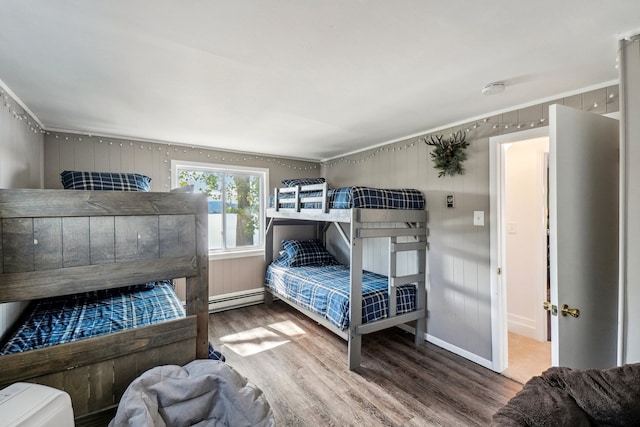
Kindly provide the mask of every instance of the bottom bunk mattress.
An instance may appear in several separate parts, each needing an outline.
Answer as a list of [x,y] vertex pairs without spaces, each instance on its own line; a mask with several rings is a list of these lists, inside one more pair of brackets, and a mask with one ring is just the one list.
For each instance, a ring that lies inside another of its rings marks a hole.
[[161,281],[122,288],[110,289],[44,299],[33,301],[14,332],[0,347],[0,355],[9,354],[61,344],[149,325],[186,316],[183,307],[175,292],[171,281]]
[[[266,274],[266,287],[280,297],[288,300],[323,317],[341,330],[346,330],[349,326],[350,267],[346,265],[287,267],[276,262],[269,265]],[[388,318],[388,277],[367,271],[363,271],[362,286],[362,324]],[[410,284],[397,287],[396,291],[397,315],[416,310],[416,285]]]

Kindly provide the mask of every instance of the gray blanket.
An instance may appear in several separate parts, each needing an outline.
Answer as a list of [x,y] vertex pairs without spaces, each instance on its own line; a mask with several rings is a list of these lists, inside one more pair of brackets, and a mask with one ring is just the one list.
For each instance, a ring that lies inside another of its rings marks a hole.
[[211,360],[196,360],[182,367],[173,365],[156,367],[144,373],[130,384],[120,402],[115,417],[108,426],[152,426],[156,427],[193,426],[275,426],[273,414],[267,401],[260,389],[223,362]]
[[494,415],[491,425],[495,427],[532,426],[640,426],[640,364],[631,364],[620,367],[603,370],[594,369],[581,371],[568,368],[550,368],[540,376],[534,377],[525,384],[522,390]]

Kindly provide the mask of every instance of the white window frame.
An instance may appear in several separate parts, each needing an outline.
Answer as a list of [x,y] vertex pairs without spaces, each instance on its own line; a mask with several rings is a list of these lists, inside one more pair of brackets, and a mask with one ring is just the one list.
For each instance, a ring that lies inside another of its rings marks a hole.
[[238,258],[264,255],[265,241],[265,208],[268,198],[269,169],[256,167],[248,167],[224,164],[219,164],[181,160],[171,160],[171,189],[176,188],[178,181],[178,169],[183,167],[208,171],[212,171],[230,173],[238,172],[243,173],[249,173],[257,175],[262,175],[262,181],[259,189],[261,196],[259,209],[260,223],[259,229],[260,245],[256,247],[247,248],[215,249],[209,248],[209,259],[212,260]]

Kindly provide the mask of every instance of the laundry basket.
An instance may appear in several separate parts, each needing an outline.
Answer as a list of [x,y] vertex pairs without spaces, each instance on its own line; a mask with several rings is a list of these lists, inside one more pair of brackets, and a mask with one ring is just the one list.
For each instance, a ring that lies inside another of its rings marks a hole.
[[126,390],[119,404],[116,415],[109,425],[110,427],[125,426],[151,426],[155,427],[200,426],[257,426],[266,427],[275,425],[271,409],[262,391],[224,362],[212,360],[195,360],[183,367],[174,365],[161,366],[148,370],[132,382]]

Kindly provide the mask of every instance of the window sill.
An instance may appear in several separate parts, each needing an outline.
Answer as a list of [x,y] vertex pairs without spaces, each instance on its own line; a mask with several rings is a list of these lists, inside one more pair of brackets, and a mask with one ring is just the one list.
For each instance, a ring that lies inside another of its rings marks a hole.
[[264,257],[264,251],[263,247],[258,249],[242,250],[236,251],[220,252],[216,252],[210,251],[208,257],[209,261],[240,258],[251,257],[257,257],[259,256]]

